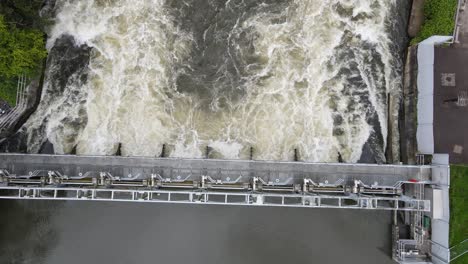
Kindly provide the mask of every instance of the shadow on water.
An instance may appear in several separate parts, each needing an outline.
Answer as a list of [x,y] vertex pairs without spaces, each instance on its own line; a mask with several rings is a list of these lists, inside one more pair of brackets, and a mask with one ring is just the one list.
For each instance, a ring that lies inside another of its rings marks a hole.
[[[390,258],[391,250],[389,216],[387,212],[378,212],[325,209],[304,211],[289,208],[283,209],[283,213],[267,218],[261,214],[248,218],[243,219],[231,229],[229,243],[231,248],[235,248],[239,252],[251,256],[248,263],[310,263],[347,263],[392,263]],[[231,263],[244,263],[241,256]],[[256,221],[257,225],[250,225]]]
[[251,264],[266,263],[270,264],[299,263],[370,263],[390,264],[391,216],[389,212],[378,211],[281,208],[254,207],[178,205],[134,203],[98,202],[68,202],[64,203],[28,201],[22,202],[0,201],[0,208],[4,213],[0,224],[1,232],[1,253],[0,263],[10,264],[14,263],[81,264],[85,258],[88,263],[112,264],[145,263],[156,263]]
[[50,218],[53,212],[60,208],[62,203],[42,201],[34,201],[34,202],[10,200],[0,200],[0,210],[1,214],[0,223],[0,263],[5,264],[34,264],[43,263],[49,251],[57,245],[57,232],[50,223]]

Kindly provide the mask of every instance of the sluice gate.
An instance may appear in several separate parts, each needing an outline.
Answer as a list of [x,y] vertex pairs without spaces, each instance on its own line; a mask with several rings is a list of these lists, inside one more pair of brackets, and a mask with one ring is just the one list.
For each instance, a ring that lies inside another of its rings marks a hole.
[[82,156],[0,154],[0,198],[7,199],[80,200],[149,202],[268,206],[396,210],[409,211],[430,211],[430,201],[413,195],[407,190],[412,190],[413,185],[423,186],[430,183],[430,170],[424,167],[416,166],[349,164],[223,160],[172,159],[164,158]]

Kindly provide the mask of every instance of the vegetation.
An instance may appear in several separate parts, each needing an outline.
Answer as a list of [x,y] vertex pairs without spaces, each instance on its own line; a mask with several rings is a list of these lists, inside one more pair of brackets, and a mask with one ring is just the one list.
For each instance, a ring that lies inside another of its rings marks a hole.
[[19,75],[23,73],[29,75],[30,75],[37,71],[40,61],[47,55],[44,46],[44,37],[42,32],[34,29],[19,29],[14,26],[7,26],[3,17],[0,15],[0,65],[0,74],[2,77],[11,78]]
[[[468,238],[468,175],[468,166],[462,165],[451,165],[450,202],[450,246],[454,246]],[[455,264],[460,263],[468,263],[468,253],[453,262]]]
[[45,23],[45,19],[42,19],[39,15],[39,11],[43,4],[44,0],[0,0],[0,14],[4,16],[5,20],[10,24],[14,24],[16,27],[23,28],[30,28],[41,29]]
[[16,78],[6,78],[0,77],[0,99],[1,99],[7,102],[10,106],[14,106],[16,102],[16,95],[17,83]]
[[424,12],[425,20],[420,32],[411,42],[411,44],[415,44],[420,42],[429,37],[436,35],[452,35],[455,25],[455,15],[457,8],[458,0],[426,0],[424,7]]
[[24,74],[29,77],[33,77],[38,74],[41,68],[41,62],[46,57],[47,53],[45,49],[45,34],[40,30],[44,24],[38,13],[43,1],[35,0],[2,0],[0,3],[0,98],[6,101],[11,105],[15,105],[16,91],[16,80],[19,75]]

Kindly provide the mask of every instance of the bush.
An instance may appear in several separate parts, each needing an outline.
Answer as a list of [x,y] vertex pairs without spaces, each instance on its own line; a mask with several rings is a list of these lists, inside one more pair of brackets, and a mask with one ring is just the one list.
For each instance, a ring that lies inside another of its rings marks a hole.
[[25,74],[30,76],[37,72],[41,61],[47,54],[45,48],[44,34],[38,30],[34,29],[19,29],[14,26],[7,26],[2,15],[0,15],[0,76],[6,78],[10,78]]
[[0,99],[2,99],[7,102],[10,106],[14,106],[16,102],[16,100],[17,78],[8,78],[10,79],[2,78],[0,76]]
[[39,74],[42,65],[42,61],[47,55],[45,47],[45,35],[40,29],[44,23],[38,14],[42,1],[34,0],[1,0],[0,5],[0,98],[8,102],[11,106],[15,106],[17,77],[24,74],[28,77],[33,77]]
[[14,25],[18,28],[30,28],[41,29],[45,21],[39,16],[39,11],[41,8],[44,0],[0,0],[0,15],[3,15],[5,20],[10,24]]
[[442,36],[452,35],[455,25],[455,15],[457,8],[458,0],[426,0],[424,8],[425,21],[418,36],[414,38],[411,42],[413,44],[419,43],[425,39],[435,35],[444,35]]

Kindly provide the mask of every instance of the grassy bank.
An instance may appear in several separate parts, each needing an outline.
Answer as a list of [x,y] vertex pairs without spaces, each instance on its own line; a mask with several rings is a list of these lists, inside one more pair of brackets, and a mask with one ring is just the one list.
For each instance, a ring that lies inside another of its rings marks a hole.
[[458,0],[426,0],[424,7],[424,14],[425,20],[420,32],[411,42],[411,44],[415,44],[420,42],[429,37],[436,35],[442,35],[447,36],[453,34],[455,23],[455,16],[458,4]]
[[[454,246],[468,238],[468,166],[464,165],[451,165],[450,204],[450,246]],[[454,264],[468,263],[468,254],[465,255],[454,261]]]

